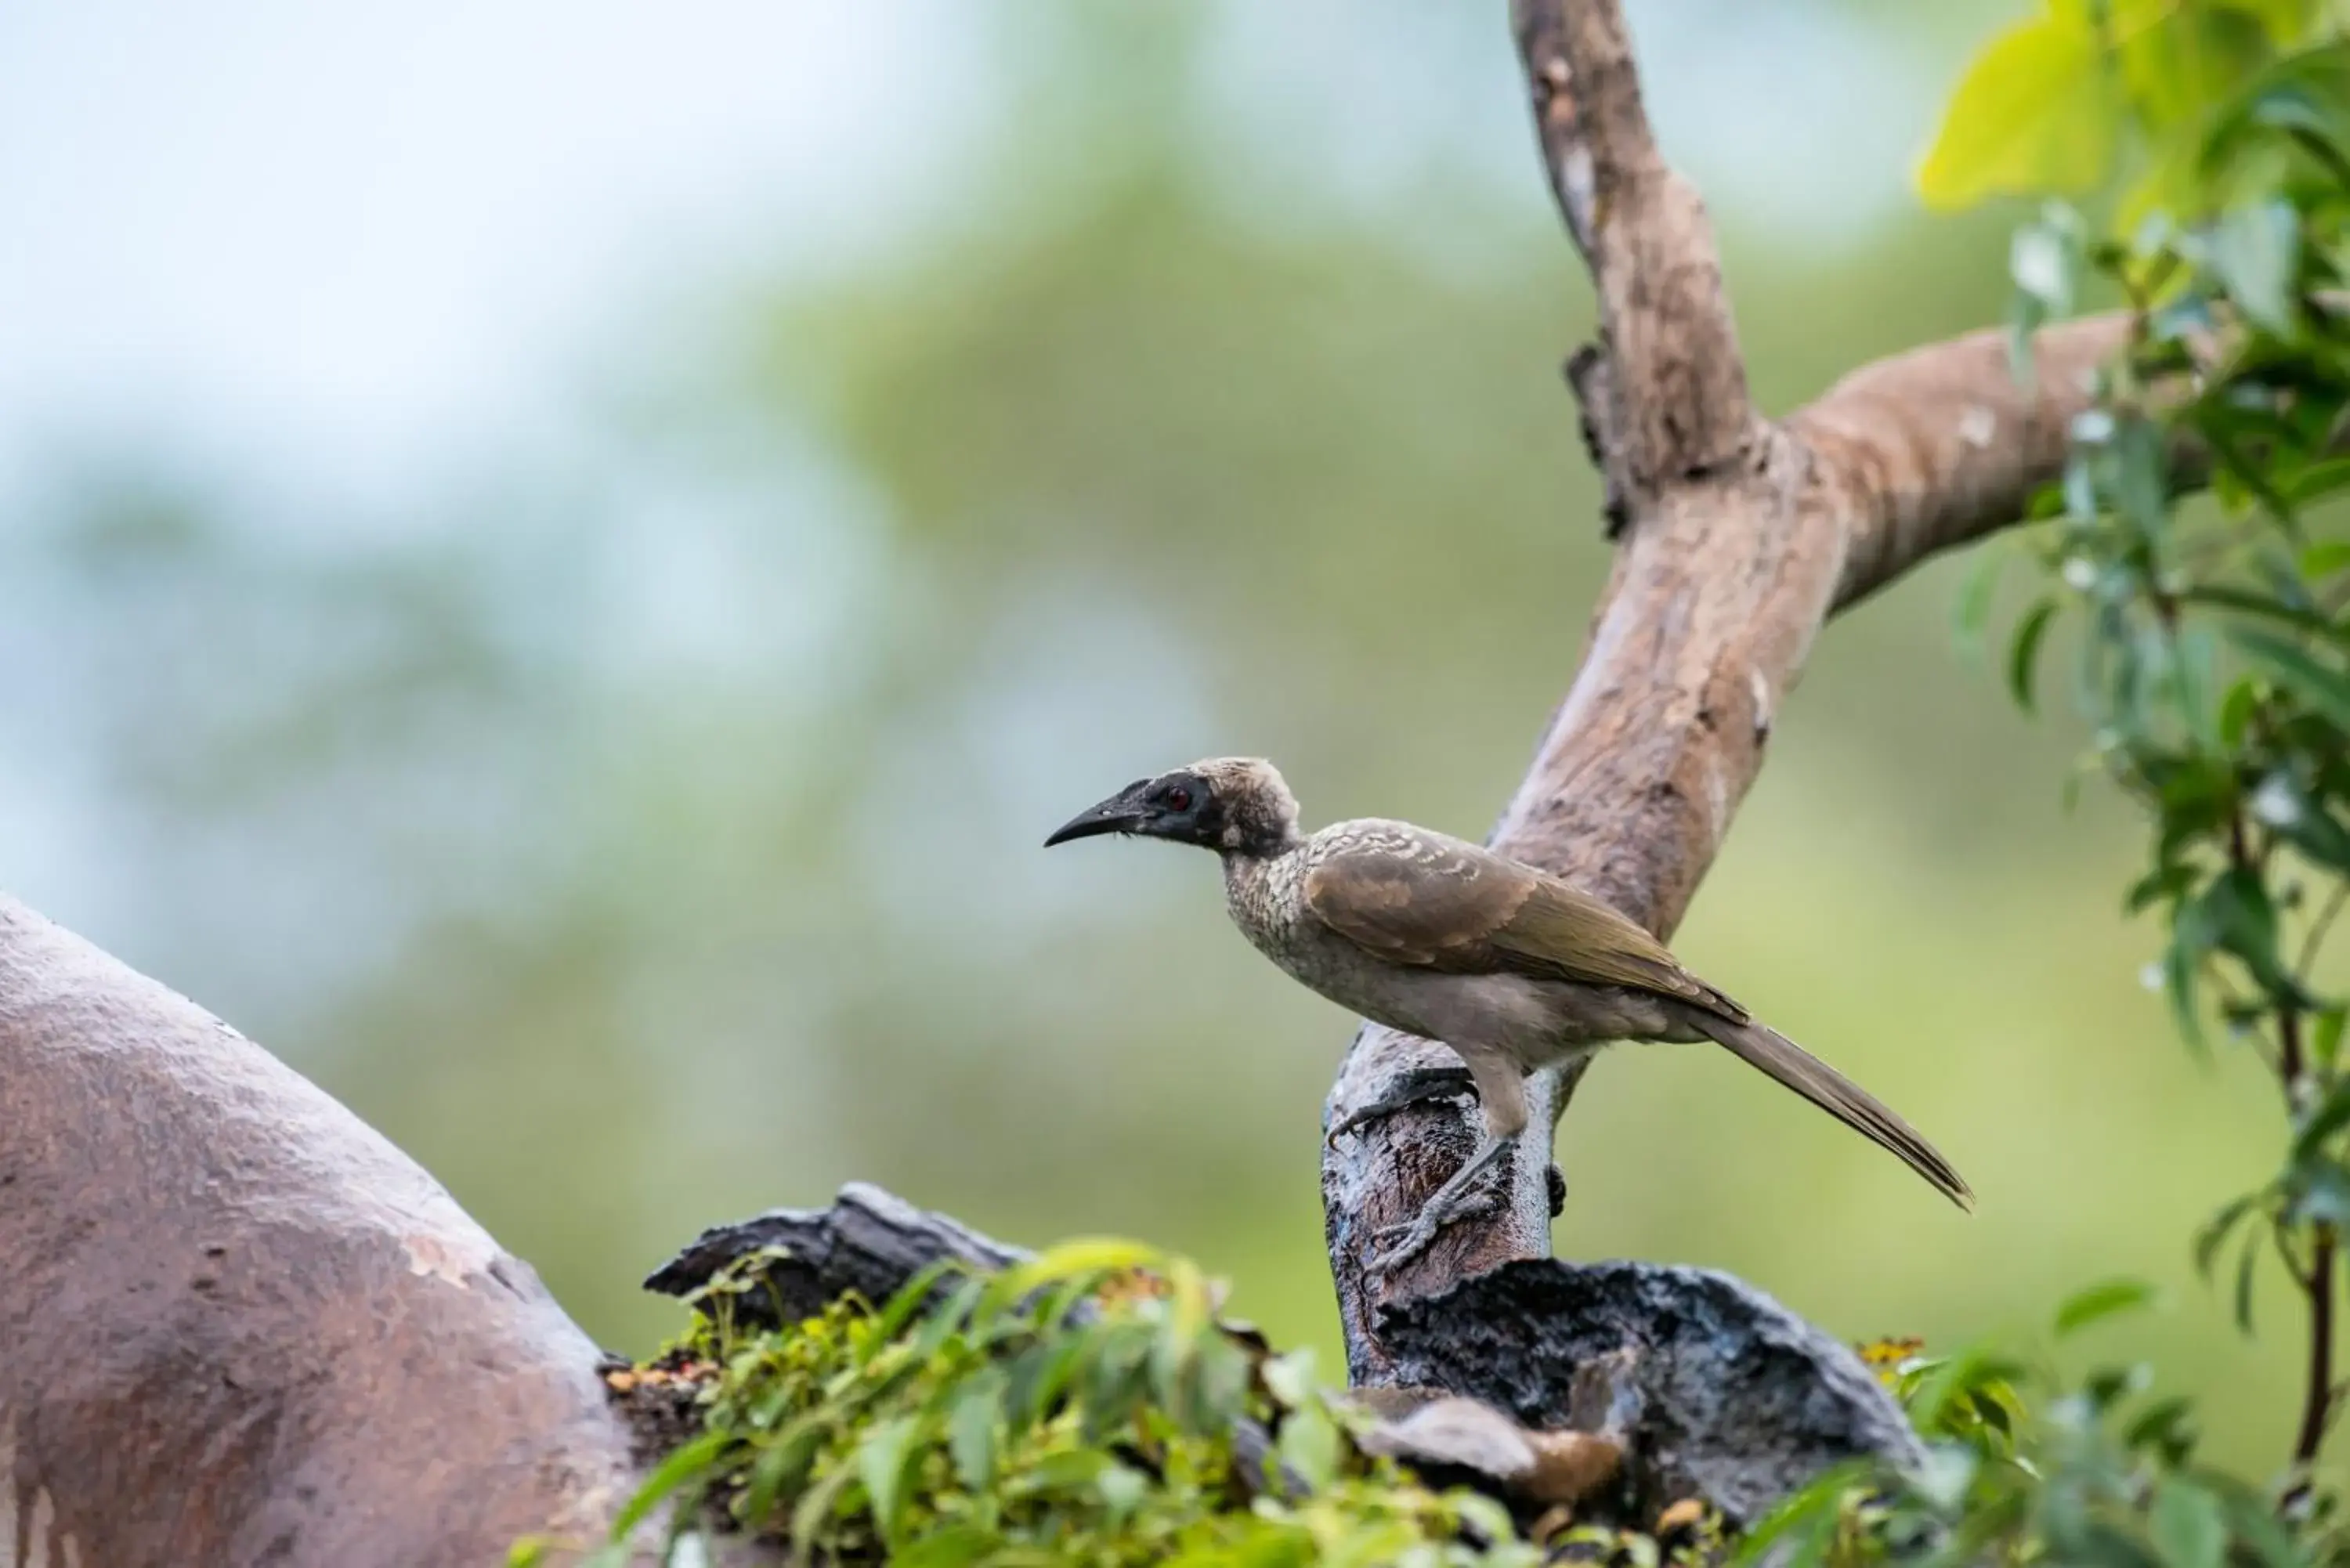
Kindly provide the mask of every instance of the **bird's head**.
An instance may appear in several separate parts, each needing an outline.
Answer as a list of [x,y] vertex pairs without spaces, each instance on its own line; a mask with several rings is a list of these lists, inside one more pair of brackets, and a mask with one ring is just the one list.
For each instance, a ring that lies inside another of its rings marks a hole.
[[1111,834],[1156,837],[1243,856],[1274,856],[1296,842],[1297,805],[1278,771],[1268,762],[1250,757],[1204,760],[1134,784],[1077,815],[1045,839],[1046,847],[1083,837]]

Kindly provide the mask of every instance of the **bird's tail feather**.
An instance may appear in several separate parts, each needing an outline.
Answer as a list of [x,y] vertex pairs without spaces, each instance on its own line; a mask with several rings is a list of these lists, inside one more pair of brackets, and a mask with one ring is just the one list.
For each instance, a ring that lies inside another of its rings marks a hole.
[[1757,1023],[1738,1023],[1693,1006],[1686,1010],[1687,1022],[1749,1064],[1898,1157],[1962,1209],[1972,1210],[1973,1193],[1956,1169],[1923,1136],[1870,1094],[1783,1035]]

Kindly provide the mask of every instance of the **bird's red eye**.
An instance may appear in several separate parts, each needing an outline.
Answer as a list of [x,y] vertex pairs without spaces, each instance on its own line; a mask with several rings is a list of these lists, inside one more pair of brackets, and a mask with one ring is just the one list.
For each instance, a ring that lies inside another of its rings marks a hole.
[[1191,803],[1191,796],[1188,789],[1178,786],[1170,790],[1165,797],[1165,803],[1170,809],[1179,812],[1188,810]]

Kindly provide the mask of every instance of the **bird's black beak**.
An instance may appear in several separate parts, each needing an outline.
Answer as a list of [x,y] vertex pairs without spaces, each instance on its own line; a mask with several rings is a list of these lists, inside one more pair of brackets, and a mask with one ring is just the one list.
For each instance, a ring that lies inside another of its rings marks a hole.
[[1110,834],[1128,834],[1136,832],[1151,820],[1156,814],[1143,804],[1142,797],[1149,780],[1140,781],[1080,814],[1045,839],[1046,847],[1082,838]]

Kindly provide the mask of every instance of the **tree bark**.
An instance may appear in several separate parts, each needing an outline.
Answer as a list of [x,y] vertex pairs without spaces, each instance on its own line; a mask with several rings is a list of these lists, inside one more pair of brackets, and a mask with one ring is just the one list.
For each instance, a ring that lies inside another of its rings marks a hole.
[[[1599,343],[1576,354],[1570,371],[1621,545],[1575,674],[1490,842],[1506,854],[1570,879],[1668,938],[1679,922],[1760,768],[1774,718],[1824,622],[1927,558],[2015,521],[2034,492],[2061,475],[2072,419],[2090,406],[2095,369],[2126,342],[2126,319],[2101,317],[2039,333],[2029,387],[2011,373],[2005,334],[1986,331],[1866,366],[1789,418],[1768,421],[1752,408],[1709,221],[1695,191],[1662,161],[1648,128],[1618,0],[1516,0],[1513,16],[1545,165],[1570,235],[1592,275],[1599,303]],[[1474,1105],[1416,1106],[1324,1150],[1326,1229],[1353,1379],[1377,1385],[1399,1376],[1380,1330],[1380,1309],[1519,1259],[1547,1257],[1553,1214],[1548,1160],[1524,1158],[1506,1176],[1506,1202],[1451,1228],[1411,1266],[1377,1281],[1365,1267],[1378,1229],[1409,1219],[1475,1145]],[[1402,1074],[1451,1062],[1440,1045],[1367,1026],[1357,1034],[1326,1104],[1330,1126],[1378,1097]],[[1577,1075],[1544,1072],[1527,1085],[1535,1127],[1552,1128]]]

